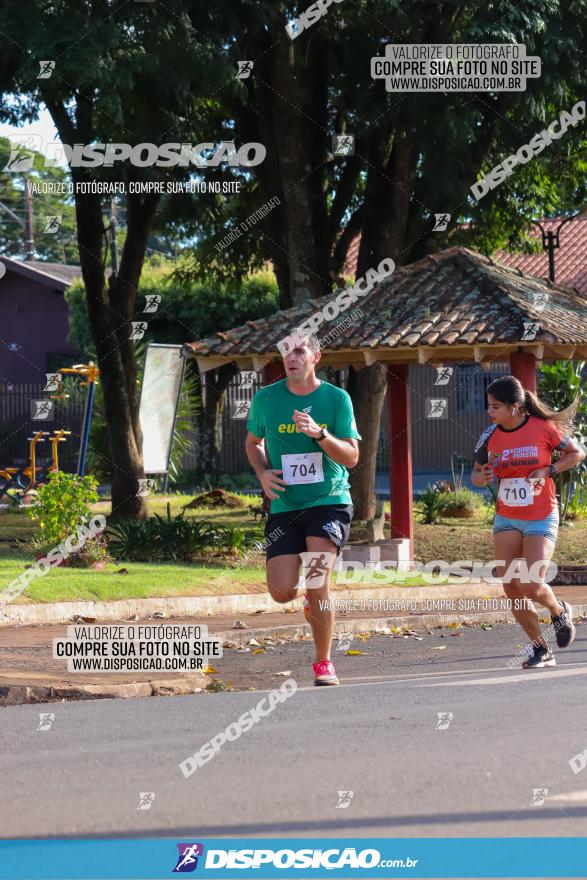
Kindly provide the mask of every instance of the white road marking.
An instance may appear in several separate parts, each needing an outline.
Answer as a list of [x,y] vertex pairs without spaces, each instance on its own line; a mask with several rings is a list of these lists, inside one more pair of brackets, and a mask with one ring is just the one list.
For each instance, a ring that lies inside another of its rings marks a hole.
[[451,681],[437,682],[419,685],[421,687],[462,686],[495,685],[509,684],[517,682],[523,682],[542,681],[547,677],[548,679],[557,678],[561,678],[587,674],[587,666],[584,665],[578,668],[568,668],[558,669],[551,667],[533,670],[528,670],[519,675],[512,675],[507,673],[503,676],[491,678],[480,678],[471,680],[459,681]]
[[547,799],[550,801],[573,802],[587,802],[587,790],[578,791],[565,793],[556,795],[552,795]]
[[[504,665],[494,667],[486,667],[471,669],[455,669],[438,671],[406,673],[393,676],[393,674],[356,676],[350,676],[342,673],[341,685],[388,683],[412,683],[420,681],[426,682],[431,678],[442,677],[454,679],[459,676],[471,676],[494,672],[503,673],[509,682],[517,680],[512,670]],[[527,676],[535,675],[539,672],[550,673],[551,667],[543,670],[529,670],[523,673],[520,667],[516,667],[521,674],[520,680],[525,680]],[[575,668],[580,664],[566,663],[564,669]],[[580,668],[585,667],[582,662]],[[452,680],[445,683],[452,684]],[[560,667],[557,671],[561,672]]]

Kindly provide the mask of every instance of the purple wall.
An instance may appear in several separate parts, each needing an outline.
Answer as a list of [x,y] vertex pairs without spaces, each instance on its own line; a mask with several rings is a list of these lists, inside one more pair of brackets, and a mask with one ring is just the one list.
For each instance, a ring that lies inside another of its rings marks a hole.
[[[68,312],[63,293],[27,279],[9,269],[0,281],[0,380],[13,384],[44,382],[47,369],[47,354],[52,351],[61,354],[75,354],[76,349],[67,342],[68,328]],[[10,351],[9,343],[16,343],[19,347],[17,351]]]

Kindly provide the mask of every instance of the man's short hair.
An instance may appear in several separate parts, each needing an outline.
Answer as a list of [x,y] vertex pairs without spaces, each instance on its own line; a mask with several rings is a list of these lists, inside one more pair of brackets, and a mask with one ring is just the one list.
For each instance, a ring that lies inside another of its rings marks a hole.
[[318,338],[315,334],[303,335],[304,340],[313,354],[319,353],[321,349],[320,342]]
[[297,347],[304,345],[308,347],[313,355],[319,353],[321,348],[319,339],[316,335],[308,332],[300,332],[295,328],[290,335],[285,337],[277,343],[277,347],[280,353],[283,358],[287,357],[289,353]]

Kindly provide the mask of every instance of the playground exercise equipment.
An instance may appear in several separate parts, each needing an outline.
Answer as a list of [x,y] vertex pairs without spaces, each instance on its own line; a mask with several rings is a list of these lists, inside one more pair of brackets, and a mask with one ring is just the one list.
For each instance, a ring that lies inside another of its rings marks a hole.
[[[58,471],[58,444],[65,441],[72,432],[61,428],[52,434],[44,431],[37,431],[32,437],[26,438],[29,442],[29,463],[20,467],[10,467],[0,468],[0,498],[11,490],[16,489],[22,497],[32,490],[40,483],[47,479],[50,473]],[[50,399],[67,399],[70,395],[63,392],[62,374],[80,375],[86,379],[80,385],[89,387],[85,405],[81,442],[79,451],[77,473],[81,476],[85,475],[86,461],[96,385],[99,375],[99,368],[91,361],[87,364],[80,364],[59,369],[58,374],[56,393],[50,395]],[[51,461],[39,465],[37,458],[37,444],[46,442],[46,438],[50,438],[52,453]]]
[[[68,368],[62,368],[57,371],[60,377],[63,373],[84,376],[86,381],[80,383],[82,387],[88,386],[85,408],[81,442],[79,452],[77,474],[85,477],[85,472],[90,429],[95,395],[95,388],[99,375],[99,368],[91,361],[87,364],[78,364]],[[61,378],[57,382],[57,393],[50,395],[52,399],[67,399],[69,395],[63,393]]]
[[[65,441],[71,432],[64,429],[55,430],[52,436],[49,432],[38,431],[31,437],[27,438],[29,442],[29,459],[28,464],[18,467],[10,467],[0,468],[0,497],[7,494],[9,490],[14,489],[24,495],[48,478],[49,474],[59,470],[58,453],[58,444]],[[51,444],[51,460],[40,463],[37,456],[37,445],[45,442],[48,437]]]

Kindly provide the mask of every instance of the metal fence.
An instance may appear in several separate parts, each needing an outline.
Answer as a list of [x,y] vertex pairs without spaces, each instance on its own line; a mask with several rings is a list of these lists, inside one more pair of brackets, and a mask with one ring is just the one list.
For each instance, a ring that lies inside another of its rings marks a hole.
[[[431,470],[449,470],[453,455],[470,462],[477,439],[488,423],[485,407],[485,389],[492,379],[509,371],[508,365],[492,365],[491,371],[484,371],[480,367],[468,365],[456,366],[446,385],[437,385],[439,374],[435,368],[424,365],[410,368],[410,393],[412,413],[412,456],[414,469]],[[84,405],[83,396],[78,393],[67,400],[55,400],[51,421],[33,421],[32,416],[32,402],[50,397],[41,384],[0,385],[0,466],[18,466],[28,459],[28,438],[36,431],[64,428],[72,432],[71,437],[59,447],[60,465],[64,471],[76,472]],[[249,401],[263,383],[256,374],[251,388],[240,387],[236,377],[227,390],[223,418],[223,447],[220,460],[221,472],[228,474],[250,472],[244,449],[246,434],[246,414],[239,407],[242,401]],[[387,395],[382,412],[376,470],[387,473],[389,467]],[[199,429],[195,426],[193,434],[194,448],[183,460],[184,468],[195,468],[197,464],[197,445],[199,441]],[[429,417],[430,400],[446,400],[443,418]],[[50,450],[48,442],[40,450],[41,458],[48,457]]]
[[[452,455],[470,462],[478,438],[488,423],[485,395],[486,386],[497,376],[509,373],[509,365],[493,364],[489,372],[476,365],[456,365],[447,385],[435,385],[439,377],[437,370],[429,366],[413,366],[410,370],[410,392],[412,415],[412,452],[413,468],[421,470],[449,470]],[[263,384],[257,375],[251,389],[240,388],[236,380],[227,388],[223,422],[223,447],[220,458],[221,472],[229,474],[248,472],[250,468],[244,450],[246,431],[246,419],[234,417],[240,401],[249,400]],[[387,401],[387,394],[382,412],[376,470],[383,472],[389,471],[389,455]],[[432,399],[446,400],[444,418],[430,418],[428,413]],[[197,457],[195,450],[184,460],[184,467],[196,467]]]
[[[80,395],[76,395],[69,399],[52,400],[53,410],[48,419],[32,419],[36,409],[34,401],[50,400],[50,394],[44,391],[43,383],[13,385],[0,383],[0,467],[20,467],[28,462],[29,454],[28,438],[38,431],[50,432],[62,428],[72,432],[65,442],[59,444],[59,465],[62,470],[74,473],[77,469],[77,462],[84,408],[84,401]],[[41,465],[49,461],[51,454],[50,443],[46,441],[37,447],[37,461]]]

